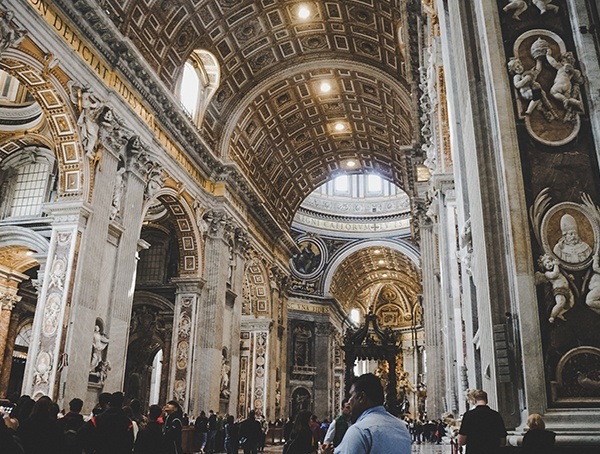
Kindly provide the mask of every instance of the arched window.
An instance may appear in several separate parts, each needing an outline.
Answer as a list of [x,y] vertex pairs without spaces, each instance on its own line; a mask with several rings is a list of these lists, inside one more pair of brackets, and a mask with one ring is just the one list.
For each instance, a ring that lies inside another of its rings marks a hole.
[[201,124],[206,110],[212,97],[218,88],[220,81],[220,68],[214,55],[207,51],[199,49],[192,52],[189,59],[184,65],[183,74],[180,86],[180,99],[183,107],[190,117],[199,125]]
[[54,155],[49,150],[36,147],[32,147],[14,153],[0,165],[0,219],[23,217],[36,217],[42,215],[42,204],[50,200],[56,172]]

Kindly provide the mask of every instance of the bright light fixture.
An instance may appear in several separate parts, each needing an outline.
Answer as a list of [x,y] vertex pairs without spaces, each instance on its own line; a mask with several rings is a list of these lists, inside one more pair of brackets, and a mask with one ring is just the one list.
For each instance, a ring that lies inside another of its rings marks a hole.
[[383,260],[379,260],[378,263],[380,265],[384,265],[385,263],[385,261]]
[[347,161],[346,166],[350,168],[353,168],[357,165],[355,161],[349,160],[351,161]]
[[389,274],[386,273],[382,274],[383,279],[384,278],[387,278],[389,276],[387,275]]
[[341,131],[345,129],[345,125],[343,123],[339,122],[334,125],[334,129],[337,131]]
[[322,93],[326,93],[330,91],[331,91],[331,84],[327,82],[322,82],[320,86],[320,90]]
[[301,5],[298,10],[298,17],[301,19],[307,19],[310,15],[310,9],[305,5]]
[[375,254],[377,255],[381,253],[381,250],[377,249],[375,249],[374,251],[374,255]]

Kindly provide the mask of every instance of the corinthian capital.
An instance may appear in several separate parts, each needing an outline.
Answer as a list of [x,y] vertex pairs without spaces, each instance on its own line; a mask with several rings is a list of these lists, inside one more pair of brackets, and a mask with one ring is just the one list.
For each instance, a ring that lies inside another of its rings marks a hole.
[[218,237],[227,239],[229,237],[234,233],[236,226],[232,218],[224,211],[209,210],[204,213],[203,218],[208,226],[208,235],[214,237]]
[[4,292],[0,293],[0,306],[1,310],[5,310],[12,311],[15,305],[20,301],[22,297],[18,296],[14,293],[9,291]]

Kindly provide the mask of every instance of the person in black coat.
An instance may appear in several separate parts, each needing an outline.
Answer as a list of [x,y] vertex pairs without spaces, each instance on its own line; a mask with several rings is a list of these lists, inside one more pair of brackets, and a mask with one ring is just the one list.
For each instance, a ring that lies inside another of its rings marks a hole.
[[248,413],[248,418],[243,421],[240,425],[240,445],[243,449],[245,454],[257,454],[258,441],[262,430],[261,424],[255,419],[255,413],[253,409]]
[[313,433],[310,426],[311,412],[303,409],[296,417],[290,438],[291,439],[284,444],[283,454],[309,454],[317,452],[317,448],[315,446]]
[[163,440],[162,425],[158,420],[162,413],[162,408],[158,405],[155,404],[150,406],[147,423],[138,433],[134,447],[134,454],[163,454]]
[[124,396],[122,392],[115,392],[111,396],[107,409],[99,415],[92,418],[92,424],[95,428],[93,443],[96,454],[130,454],[133,448],[134,440],[132,420],[126,415],[122,407],[124,402]]
[[48,396],[42,396],[36,402],[29,418],[24,421],[18,426],[17,433],[23,444],[25,454],[58,454],[60,445],[60,435],[56,418],[51,417],[52,401]]
[[61,436],[61,452],[65,454],[81,454],[82,449],[83,447],[78,435],[78,430],[83,426],[84,422],[83,416],[80,413],[83,406],[83,401],[78,398],[74,398],[69,403],[69,412],[62,418],[57,421],[57,425]]
[[542,418],[539,414],[533,414],[528,417],[527,424],[529,429],[524,436],[522,444],[523,450],[524,453],[533,454],[546,454],[552,451],[555,443],[555,433],[551,431],[545,430],[545,424]]
[[237,454],[239,449],[239,426],[234,423],[234,418],[232,414],[227,417],[226,423],[224,427],[225,433],[225,439],[224,443],[227,454]]
[[182,443],[182,408],[178,402],[173,400],[168,402],[163,409],[165,415],[163,427],[163,445],[165,454],[183,454]]

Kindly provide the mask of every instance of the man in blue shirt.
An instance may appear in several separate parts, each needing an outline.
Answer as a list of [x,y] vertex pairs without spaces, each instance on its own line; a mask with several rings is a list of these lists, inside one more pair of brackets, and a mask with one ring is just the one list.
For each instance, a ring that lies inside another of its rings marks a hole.
[[399,419],[387,412],[383,406],[384,400],[384,394],[380,379],[371,373],[357,377],[351,386],[349,400],[354,424],[349,427],[339,446],[335,447],[329,447],[322,452],[326,454],[391,454],[411,454],[411,443],[410,436],[405,424]]

